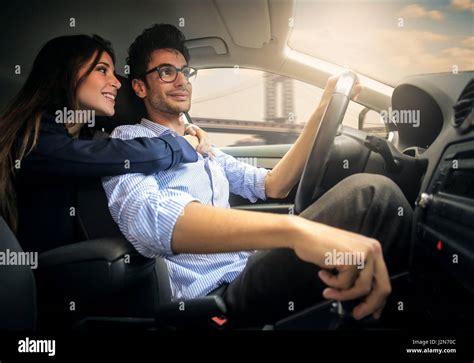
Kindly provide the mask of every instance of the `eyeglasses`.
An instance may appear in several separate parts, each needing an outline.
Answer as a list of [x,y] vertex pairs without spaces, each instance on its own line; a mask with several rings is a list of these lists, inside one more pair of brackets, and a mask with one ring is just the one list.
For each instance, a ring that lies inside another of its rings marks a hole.
[[177,78],[179,72],[183,73],[183,74],[188,82],[194,81],[197,75],[197,69],[188,66],[184,66],[181,68],[176,68],[174,65],[164,64],[151,69],[147,71],[143,74],[143,77],[153,72],[157,72],[160,78],[163,82],[168,83],[174,82]]

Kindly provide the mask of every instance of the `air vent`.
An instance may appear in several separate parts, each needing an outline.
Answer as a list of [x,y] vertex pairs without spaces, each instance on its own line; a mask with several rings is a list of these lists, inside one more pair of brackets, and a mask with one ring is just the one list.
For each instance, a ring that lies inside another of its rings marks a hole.
[[[459,98],[457,103],[453,106],[454,110],[454,115],[453,126],[460,129],[463,132],[468,130],[472,125],[473,127],[474,119],[471,114],[473,110],[474,106],[474,79],[471,80],[464,89],[461,94]],[[469,118],[469,121],[467,117],[471,115]]]

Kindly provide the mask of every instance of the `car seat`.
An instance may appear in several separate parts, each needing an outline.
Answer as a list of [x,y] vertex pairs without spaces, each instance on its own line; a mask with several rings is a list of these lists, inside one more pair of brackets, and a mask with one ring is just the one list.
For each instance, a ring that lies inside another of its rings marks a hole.
[[0,331],[31,331],[35,330],[37,321],[36,302],[36,288],[35,281],[31,266],[14,264],[15,260],[9,256],[18,256],[24,252],[14,235],[2,217],[0,217],[0,253],[5,257],[1,258],[3,262],[0,268]]

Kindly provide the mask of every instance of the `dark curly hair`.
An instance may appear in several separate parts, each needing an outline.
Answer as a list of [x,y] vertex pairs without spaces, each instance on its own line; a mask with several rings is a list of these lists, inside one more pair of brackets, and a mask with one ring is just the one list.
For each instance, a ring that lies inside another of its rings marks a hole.
[[187,62],[190,60],[189,52],[184,43],[185,41],[185,35],[177,28],[170,24],[154,24],[153,26],[143,31],[134,41],[129,48],[128,51],[127,63],[130,68],[129,79],[143,79],[143,75],[147,70],[146,68],[150,60],[152,52],[159,49],[173,49],[178,51],[183,55]]

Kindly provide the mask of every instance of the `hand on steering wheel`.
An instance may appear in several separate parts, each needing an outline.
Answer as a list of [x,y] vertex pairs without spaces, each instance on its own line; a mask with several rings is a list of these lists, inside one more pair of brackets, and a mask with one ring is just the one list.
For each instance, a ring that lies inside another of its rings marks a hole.
[[[336,74],[331,76],[330,76],[327,81],[325,86],[324,91],[322,98],[322,100],[330,101],[331,97],[335,90],[337,82],[341,78],[342,74]],[[354,85],[352,89],[352,93],[350,99],[354,101],[356,100],[360,93],[363,87],[360,82],[360,81],[356,74],[356,77]],[[348,72],[352,72],[350,71],[345,71]]]
[[328,103],[318,130],[315,135],[313,143],[304,168],[298,188],[295,200],[295,212],[300,213],[325,191],[322,184],[329,160],[330,151],[335,139],[339,125],[341,124],[347,109],[351,96],[357,96],[362,87],[359,83],[357,75],[353,72],[348,70],[339,75],[330,77],[327,82],[322,101]]

